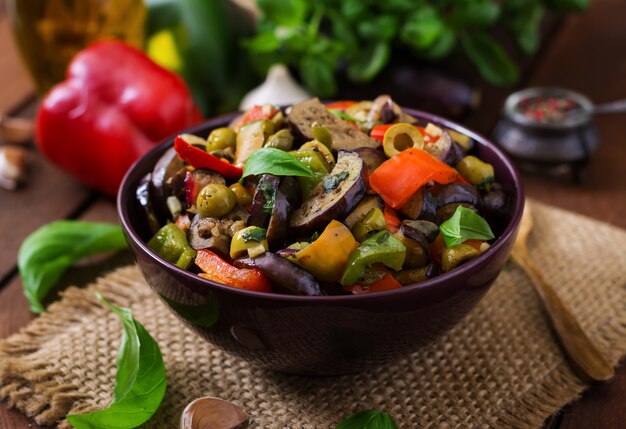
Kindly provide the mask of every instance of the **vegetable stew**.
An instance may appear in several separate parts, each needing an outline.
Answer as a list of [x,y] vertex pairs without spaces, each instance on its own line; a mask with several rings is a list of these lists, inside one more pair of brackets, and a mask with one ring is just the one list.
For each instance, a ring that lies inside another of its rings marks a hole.
[[315,98],[284,109],[271,105],[257,106],[235,119],[228,127],[214,129],[207,138],[186,134],[179,135],[138,189],[136,195],[154,235],[147,244],[165,259],[206,279],[230,286],[257,291],[303,295],[366,294],[415,284],[451,270],[485,252],[501,230],[510,209],[510,196],[497,181],[493,166],[472,154],[473,139],[437,124],[423,123],[406,113],[386,94],[372,101],[334,103],[330,109]]

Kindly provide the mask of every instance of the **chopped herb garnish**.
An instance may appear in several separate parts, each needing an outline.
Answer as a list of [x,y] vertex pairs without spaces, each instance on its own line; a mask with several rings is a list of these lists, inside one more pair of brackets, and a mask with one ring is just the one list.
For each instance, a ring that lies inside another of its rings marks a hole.
[[261,243],[266,237],[266,229],[258,227],[254,228],[248,229],[242,232],[241,236],[246,243],[252,241]]
[[266,182],[261,182],[258,187],[257,190],[263,194],[263,198],[265,202],[263,207],[264,213],[271,213],[274,207],[277,189],[270,184]]
[[326,176],[323,180],[323,186],[326,193],[328,193],[337,188],[341,182],[345,180],[349,176],[349,172],[344,171],[334,175]]
[[309,238],[309,242],[313,242],[314,241],[318,238],[320,234],[316,231],[312,234],[312,235],[310,239]]

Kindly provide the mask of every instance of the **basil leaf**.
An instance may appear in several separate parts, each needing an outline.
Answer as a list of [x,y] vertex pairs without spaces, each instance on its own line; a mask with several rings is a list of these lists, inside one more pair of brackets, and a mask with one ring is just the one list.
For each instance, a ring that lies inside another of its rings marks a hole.
[[472,210],[462,206],[458,206],[453,215],[447,220],[440,225],[440,231],[443,237],[445,243],[448,248],[470,239],[491,240],[495,237],[488,223],[480,216]]
[[253,175],[270,174],[277,176],[293,176],[312,177],[315,175],[308,166],[289,153],[275,148],[261,148],[254,151],[247,159],[242,176],[242,178]]
[[113,399],[108,408],[85,414],[67,415],[68,422],[78,429],[106,428],[127,429],[134,428],[148,421],[158,408],[165,393],[167,382],[163,359],[157,343],[139,322],[133,319],[130,309],[118,307],[110,303],[98,294],[98,299],[119,316],[123,326],[123,334],[117,359],[117,371]]
[[24,293],[30,305],[31,311],[38,313],[45,311],[42,301],[68,268],[79,259],[100,253],[124,249],[127,245],[121,227],[112,224],[70,220],[62,220],[45,225],[29,235],[22,244],[18,253],[18,267],[24,287]]
[[332,191],[338,187],[342,181],[344,181],[349,175],[348,171],[344,171],[337,174],[333,175],[326,176],[322,181],[325,192],[328,193]]
[[418,51],[427,49],[435,43],[445,28],[444,24],[438,12],[432,7],[427,5],[423,5],[410,15],[400,32],[400,38],[404,44]]
[[260,243],[266,238],[266,229],[258,227],[241,232],[241,236],[246,243],[252,241]]
[[477,68],[483,78],[492,84],[501,86],[510,85],[516,82],[519,76],[519,70],[500,45],[490,36],[486,34],[473,34],[469,36],[462,37],[461,40],[464,50],[470,59]]
[[304,0],[257,0],[257,4],[263,13],[265,18],[269,19],[279,25],[290,26],[295,26],[304,20],[304,17],[307,10],[307,2]]
[[376,410],[368,410],[356,413],[348,417],[336,426],[336,429],[397,429],[397,425],[391,416],[387,413]]
[[348,67],[348,75],[350,79],[356,82],[367,82],[374,78],[387,64],[391,55],[391,49],[389,43],[384,41],[380,41],[375,43],[373,43],[360,51],[359,55],[355,58],[355,62]]

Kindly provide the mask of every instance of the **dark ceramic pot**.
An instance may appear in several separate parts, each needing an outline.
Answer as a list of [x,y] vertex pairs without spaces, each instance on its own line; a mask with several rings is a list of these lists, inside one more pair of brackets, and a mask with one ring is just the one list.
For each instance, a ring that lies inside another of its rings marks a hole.
[[[524,197],[521,180],[513,165],[496,147],[481,136],[443,118],[408,109],[408,113],[426,121],[434,122],[468,135],[475,139],[477,156],[494,166],[497,180],[511,193],[513,202],[510,218],[501,228],[498,238],[487,252],[450,272],[421,283],[395,290],[368,295],[325,296],[315,297],[269,294],[242,290],[207,281],[162,259],[146,245],[149,234],[142,210],[135,198],[135,191],[142,177],[150,172],[161,154],[174,143],[169,139],[142,157],[127,173],[118,195],[118,209],[124,231],[137,262],[149,285],[179,318],[202,338],[231,353],[263,367],[282,372],[310,375],[333,375],[354,373],[369,367],[386,363],[417,350],[460,321],[477,303],[497,278],[508,258],[516,237],[524,203]],[[205,137],[214,128],[226,125],[234,115],[214,118],[188,131]]]

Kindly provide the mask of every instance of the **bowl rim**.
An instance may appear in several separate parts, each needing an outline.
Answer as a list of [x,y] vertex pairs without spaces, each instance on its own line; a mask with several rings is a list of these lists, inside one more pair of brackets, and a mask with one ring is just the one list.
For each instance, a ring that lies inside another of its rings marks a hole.
[[506,243],[516,231],[521,219],[525,202],[525,193],[522,180],[517,168],[501,149],[484,136],[446,118],[416,109],[402,107],[403,111],[419,119],[437,124],[469,136],[474,140],[490,149],[511,175],[516,193],[514,201],[513,215],[502,233],[484,253],[449,272],[441,274],[422,282],[404,286],[397,289],[369,294],[359,294],[308,296],[283,294],[272,292],[260,292],[237,288],[202,278],[191,272],[178,267],[160,256],[149,248],[132,226],[132,222],[128,215],[127,202],[131,196],[135,195],[135,189],[130,189],[131,179],[139,174],[135,171],[146,159],[172,145],[175,136],[182,133],[192,133],[225,124],[242,113],[236,112],[216,116],[168,137],[135,161],[125,174],[117,195],[117,209],[122,227],[128,239],[164,271],[171,271],[193,283],[201,282],[226,293],[245,296],[249,298],[296,303],[319,304],[367,302],[411,295],[417,291],[424,291],[440,287],[442,283],[451,282],[480,265],[504,247]]

